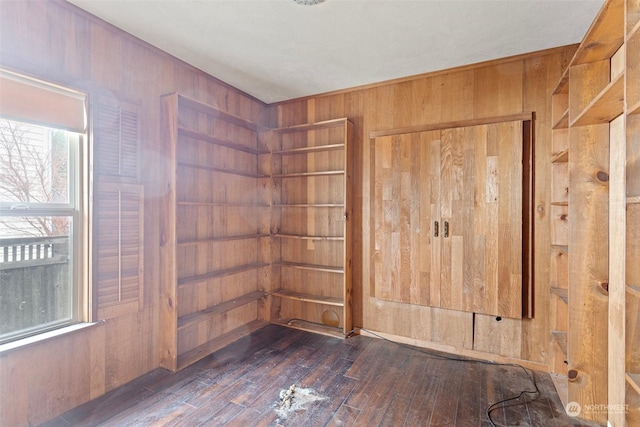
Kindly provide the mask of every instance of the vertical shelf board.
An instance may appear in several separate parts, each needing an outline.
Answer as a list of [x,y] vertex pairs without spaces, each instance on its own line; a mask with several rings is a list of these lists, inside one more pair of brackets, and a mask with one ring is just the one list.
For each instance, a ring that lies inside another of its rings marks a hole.
[[[550,278],[549,318],[551,327],[550,354],[550,371],[558,375],[557,381],[564,377],[563,389],[566,402],[567,388],[566,380],[567,368],[567,358],[566,339],[568,328],[568,255],[566,249],[559,249],[568,247],[568,224],[569,178],[568,162],[569,158],[569,68],[567,68],[552,95],[552,104],[551,183],[551,243],[549,272]],[[559,335],[564,337],[563,346],[558,340]]]
[[351,143],[353,135],[353,126],[352,122],[345,120],[344,132],[343,139],[346,143],[343,169],[345,172],[344,187],[343,191],[345,208],[343,233],[344,239],[343,243],[345,256],[343,268],[344,268],[344,297],[344,331],[345,335],[350,333],[353,328],[353,320],[352,309],[353,305],[352,254],[352,244],[353,238],[352,234],[353,212],[353,194],[352,190],[353,186],[353,170],[352,166],[354,162],[353,144]]
[[[569,400],[585,405],[597,405],[607,401],[607,360],[608,304],[607,297],[601,291],[601,283],[608,282],[608,229],[602,225],[608,223],[608,183],[606,179],[609,168],[609,124],[573,128],[570,133],[570,153],[569,174],[571,178],[571,191],[569,195],[569,214],[571,218],[569,229],[569,245],[571,249],[569,260],[569,294],[568,369],[577,371],[577,377],[569,382]],[[606,423],[606,413],[589,413],[584,416],[600,423]]]
[[[162,278],[160,294],[161,352],[160,364],[163,368],[173,371],[178,370],[177,357],[177,322],[176,289],[177,275],[176,252],[176,164],[172,161],[166,164],[167,174],[164,178],[164,186],[168,189],[162,201],[163,207],[160,211],[161,236],[160,247],[161,261],[160,274]],[[162,98],[162,118],[163,124],[162,141],[164,158],[175,160],[178,134],[178,99],[176,93]]]
[[626,49],[626,71],[625,75],[626,81],[626,101],[628,114],[640,114],[640,30],[638,30],[631,35],[625,45]]
[[632,204],[627,206],[626,219],[626,301],[626,372],[640,374],[640,263],[637,261],[640,260],[640,204]]
[[[625,405],[625,310],[626,276],[626,199],[625,181],[626,159],[625,117],[623,114],[609,124],[609,200],[609,277],[608,296],[608,405]],[[609,410],[608,421],[615,425],[624,425],[625,414],[618,410]]]
[[627,116],[626,121],[626,194],[627,198],[626,225],[626,274],[627,288],[625,305],[626,313],[625,367],[627,375],[626,403],[630,409],[626,418],[627,426],[640,425],[640,266],[637,261],[640,257],[640,187],[640,0],[627,0],[627,16],[626,67],[625,79]]

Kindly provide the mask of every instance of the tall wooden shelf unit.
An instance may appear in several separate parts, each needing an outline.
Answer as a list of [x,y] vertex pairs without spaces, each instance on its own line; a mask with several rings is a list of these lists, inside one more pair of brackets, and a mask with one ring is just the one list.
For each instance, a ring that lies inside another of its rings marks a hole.
[[551,208],[552,234],[550,281],[551,288],[552,350],[551,370],[567,377],[567,402],[578,402],[582,408],[581,417],[616,426],[640,425],[640,268],[640,88],[640,0],[610,0],[605,3],[572,59],[552,96],[553,130]]
[[162,273],[161,311],[162,327],[162,366],[174,371],[187,366],[270,321],[292,327],[343,337],[351,330],[351,190],[349,182],[351,122],[342,119],[278,129],[261,128],[256,124],[180,94],[163,96],[164,152],[171,171],[167,178],[161,247]]
[[[616,300],[614,306],[610,303],[609,325],[614,327],[623,326],[625,331],[610,348],[609,356],[616,372],[625,372],[625,383],[618,381],[610,382],[610,394],[624,398],[629,408],[626,419],[628,426],[640,425],[640,267],[639,263],[640,257],[640,0],[627,0],[625,12],[625,117],[616,148],[619,153],[612,162],[612,169],[616,168],[616,197],[612,199],[610,210],[610,227],[622,238],[610,240],[610,246],[616,250],[611,253],[612,270],[616,271],[616,280],[620,284],[616,290]],[[623,346],[625,351],[621,352],[618,346]]]
[[271,321],[293,327],[343,337],[352,330],[351,304],[352,298],[351,275],[351,190],[350,179],[352,123],[347,118],[327,121],[269,130],[263,136],[272,150],[272,215],[271,219],[272,251]]
[[171,171],[167,184],[168,195],[161,246],[163,267],[162,312],[163,344],[162,365],[169,370],[181,369],[245,334],[264,325],[263,309],[269,274],[270,249],[269,216],[270,205],[269,176],[262,171],[262,165],[268,162],[269,150],[260,146],[256,124],[179,94],[170,94],[162,98],[165,139],[165,151]]
[[551,198],[550,208],[551,226],[550,299],[552,326],[551,336],[552,342],[552,371],[566,376],[568,303],[568,280],[569,234],[568,230],[569,218],[569,128],[568,124],[569,108],[569,92],[568,75],[565,75],[552,95],[552,117]]

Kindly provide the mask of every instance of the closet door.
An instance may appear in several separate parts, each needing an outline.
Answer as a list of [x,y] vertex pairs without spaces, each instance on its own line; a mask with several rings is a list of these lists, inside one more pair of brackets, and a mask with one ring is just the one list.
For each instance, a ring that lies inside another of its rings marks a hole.
[[522,238],[523,129],[521,121],[507,122],[441,130],[441,165],[440,218],[442,224],[441,243],[441,256],[440,307],[470,312],[518,318],[522,315]]
[[515,318],[523,317],[523,151],[525,136],[522,120],[490,124],[380,136],[372,139],[371,220],[372,252],[371,295],[382,300]]
[[440,131],[430,131],[381,137],[372,140],[372,196],[371,200],[373,248],[373,270],[371,274],[371,294],[383,300],[422,305],[440,306],[440,238],[436,235],[443,231],[439,222],[440,184]]

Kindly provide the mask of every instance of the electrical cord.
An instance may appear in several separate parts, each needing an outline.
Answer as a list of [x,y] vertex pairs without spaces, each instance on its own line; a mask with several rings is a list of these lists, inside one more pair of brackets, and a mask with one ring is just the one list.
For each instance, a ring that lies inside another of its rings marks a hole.
[[[410,345],[393,341],[374,332],[364,328],[359,329],[366,332],[381,339],[426,355],[433,358],[457,362],[474,363],[495,366],[512,367],[521,369],[536,390],[523,390],[517,395],[497,401],[488,406],[485,412],[488,420],[492,427],[497,427],[491,416],[491,412],[496,409],[511,406],[516,406],[535,401],[541,395],[535,379],[535,375],[523,366],[515,363],[499,363],[492,361],[451,357],[433,353]],[[505,405],[506,403],[519,400],[522,397],[528,394],[537,395],[531,401],[517,403],[513,405]],[[298,321],[316,325],[327,326],[321,323],[298,318],[292,318],[287,321],[287,324],[291,324],[291,322]],[[355,332],[355,328],[345,335],[349,336]]]
[[[491,416],[491,412],[496,409],[511,406],[516,406],[535,401],[540,395],[539,389],[535,380],[535,376],[530,373],[530,371],[521,365],[513,363],[499,363],[492,361],[487,361],[475,359],[458,358],[437,354],[402,343],[395,342],[376,333],[361,327],[360,330],[364,331],[386,341],[390,342],[403,347],[408,348],[431,357],[450,361],[481,364],[494,366],[513,367],[521,369],[532,384],[535,390],[523,390],[518,395],[500,400],[489,405],[486,410],[486,415],[488,420],[492,427],[497,427]],[[506,403],[519,399],[526,394],[532,394],[537,396],[528,402],[523,402],[512,405],[503,405]]]

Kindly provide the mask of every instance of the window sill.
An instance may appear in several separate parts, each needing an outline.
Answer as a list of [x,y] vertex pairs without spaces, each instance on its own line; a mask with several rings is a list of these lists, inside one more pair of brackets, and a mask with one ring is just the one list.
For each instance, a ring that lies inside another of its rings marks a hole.
[[0,356],[4,355],[12,351],[19,350],[32,345],[38,344],[64,336],[75,333],[104,324],[104,322],[97,322],[91,323],[83,322],[46,332],[36,335],[28,337],[15,341],[0,345]]

